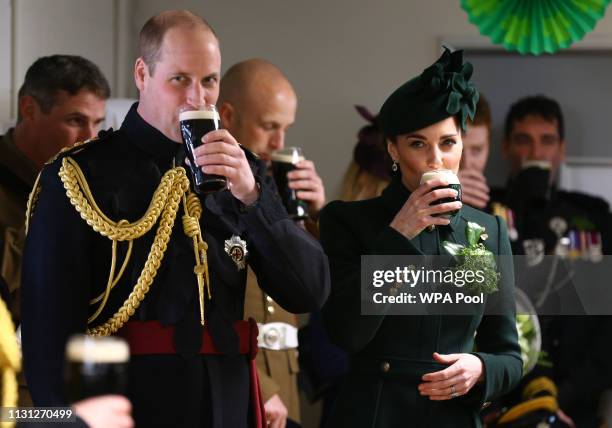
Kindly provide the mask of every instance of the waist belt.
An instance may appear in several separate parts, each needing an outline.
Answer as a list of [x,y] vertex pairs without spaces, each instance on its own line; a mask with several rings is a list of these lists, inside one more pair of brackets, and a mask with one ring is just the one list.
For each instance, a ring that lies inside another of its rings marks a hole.
[[[130,347],[130,352],[132,356],[176,354],[174,343],[174,326],[163,326],[159,321],[128,321],[116,334],[126,339]],[[239,352],[249,357],[250,390],[251,404],[253,411],[253,417],[256,428],[263,428],[267,426],[265,418],[264,404],[257,372],[255,358],[258,349],[257,344],[258,330],[256,322],[251,318],[247,321],[235,321],[233,327],[239,338]],[[198,354],[213,355],[222,355],[223,353],[216,349],[208,328],[204,328],[202,344]]]
[[274,322],[264,324],[258,323],[259,330],[259,334],[257,338],[257,347],[272,350],[281,350],[294,349],[298,347],[298,329],[290,324],[281,322]]
[[[129,343],[131,355],[177,354],[174,343],[174,326],[163,326],[159,321],[129,321],[118,331],[117,335],[126,339]],[[257,343],[258,330],[255,322],[247,321],[235,321],[233,327],[239,338],[239,353],[247,355],[252,359],[256,356],[258,348]],[[216,348],[210,334],[208,328],[204,328],[202,344],[198,353],[212,355],[222,355],[223,353]]]

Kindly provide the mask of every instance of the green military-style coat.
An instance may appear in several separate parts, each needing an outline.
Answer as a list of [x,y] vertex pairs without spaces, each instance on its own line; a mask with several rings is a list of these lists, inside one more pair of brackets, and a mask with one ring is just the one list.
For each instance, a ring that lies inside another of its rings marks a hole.
[[[481,427],[479,412],[485,402],[512,389],[521,379],[522,366],[515,322],[514,304],[506,305],[508,309],[504,315],[485,315],[481,313],[471,316],[398,316],[384,315],[364,316],[360,314],[360,255],[396,255],[445,254],[440,243],[446,240],[467,245],[465,233],[468,220],[484,226],[488,235],[485,246],[495,254],[510,256],[511,252],[505,224],[502,220],[465,205],[447,226],[437,227],[431,231],[425,230],[410,241],[388,225],[411,194],[396,177],[379,198],[355,202],[332,202],[322,211],[320,219],[321,241],[330,261],[332,285],[331,294],[323,312],[327,330],[333,341],[347,351],[350,357],[350,369],[332,413],[330,426],[386,428],[403,427]],[[417,387],[423,374],[440,370],[447,367],[433,361],[433,351],[445,354],[472,352],[475,344],[478,351],[474,353],[483,361],[485,381],[477,384],[466,395],[444,401],[432,401],[420,395]],[[487,297],[487,305],[496,299],[512,302],[514,284],[512,267],[499,263],[502,276],[498,292]]]

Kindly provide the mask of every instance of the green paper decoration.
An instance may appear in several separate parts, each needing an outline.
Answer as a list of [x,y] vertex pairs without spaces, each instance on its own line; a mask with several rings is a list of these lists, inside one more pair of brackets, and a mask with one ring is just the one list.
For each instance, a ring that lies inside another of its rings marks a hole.
[[507,50],[516,51],[522,54],[530,53],[536,55],[544,53],[553,53],[560,49],[567,48],[573,43],[583,38],[585,34],[592,30],[597,22],[604,16],[606,8],[612,0],[461,0],[461,7],[467,12],[470,22],[478,27],[481,34],[490,37],[493,43],[503,45]]

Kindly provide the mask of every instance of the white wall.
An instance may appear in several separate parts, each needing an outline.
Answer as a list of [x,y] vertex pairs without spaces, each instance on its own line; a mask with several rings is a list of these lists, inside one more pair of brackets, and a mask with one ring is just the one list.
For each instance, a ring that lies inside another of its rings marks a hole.
[[130,56],[122,48],[126,45],[120,43],[124,37],[125,15],[130,11],[125,0],[0,0],[0,57],[4,59],[0,64],[0,122],[4,122],[16,116],[16,95],[29,66],[39,57],[54,54],[68,54],[84,56],[98,65],[108,80],[114,95],[125,95],[126,85],[123,70],[119,74],[119,68],[124,68],[125,60]]
[[0,128],[4,127],[6,121],[11,115],[11,102],[13,82],[12,75],[12,27],[11,23],[12,19],[12,9],[11,0],[0,0],[0,56],[3,60],[0,63]]

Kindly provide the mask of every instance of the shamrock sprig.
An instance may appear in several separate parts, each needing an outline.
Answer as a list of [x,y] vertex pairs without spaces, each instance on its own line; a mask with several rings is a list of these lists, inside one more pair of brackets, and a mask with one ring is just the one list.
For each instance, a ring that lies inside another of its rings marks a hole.
[[484,227],[474,222],[468,222],[466,228],[466,237],[468,244],[467,246],[447,241],[442,242],[443,247],[449,254],[455,258],[457,265],[453,268],[456,270],[471,271],[475,273],[481,271],[483,279],[481,283],[476,279],[466,283],[465,288],[468,292],[491,294],[498,291],[498,285],[501,275],[497,270],[497,265],[493,253],[487,249],[480,240],[485,240],[488,238]]

